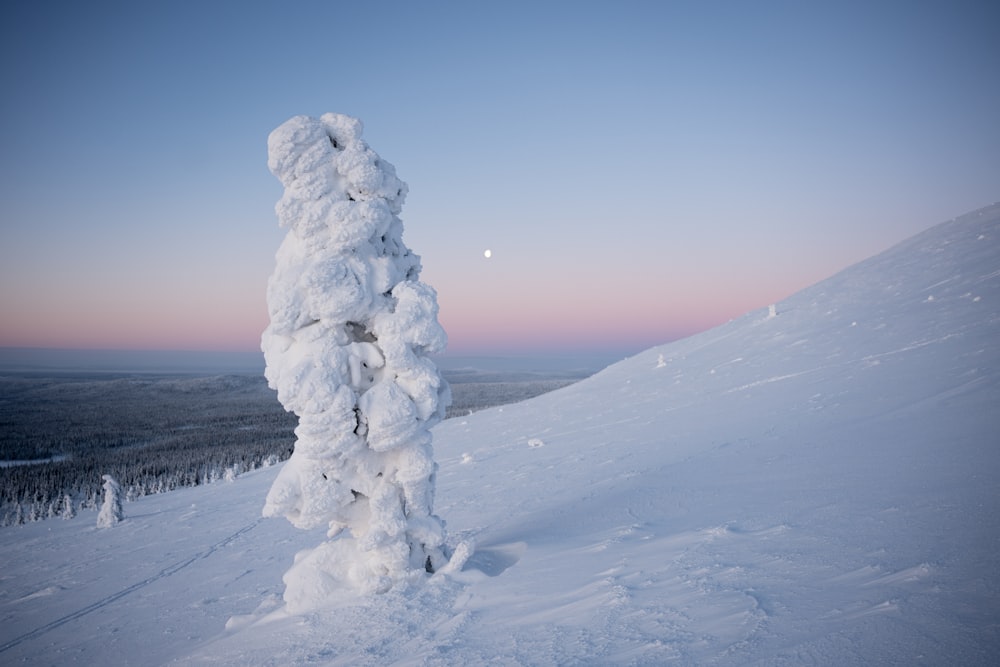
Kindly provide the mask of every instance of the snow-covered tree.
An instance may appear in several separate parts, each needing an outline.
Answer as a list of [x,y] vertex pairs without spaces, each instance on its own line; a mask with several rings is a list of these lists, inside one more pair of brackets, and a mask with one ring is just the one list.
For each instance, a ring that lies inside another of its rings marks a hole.
[[97,527],[102,528],[112,527],[124,519],[124,512],[122,500],[122,490],[118,482],[110,475],[102,475],[103,481],[104,497],[102,506],[98,515],[97,523]]
[[74,518],[76,514],[72,499],[69,494],[64,494],[62,501],[60,516],[64,519],[67,520]]
[[325,604],[334,590],[346,588],[360,593],[383,592],[444,565],[444,524],[432,511],[436,467],[432,453],[430,428],[441,419],[450,400],[450,389],[427,354],[443,351],[447,338],[437,319],[436,291],[419,281],[420,259],[403,244],[400,212],[407,190],[391,164],[379,158],[362,139],[362,122],[346,115],[326,114],[319,118],[296,116],[279,127],[269,136],[269,168],[286,188],[275,209],[281,226],[289,230],[279,249],[267,293],[270,322],[262,337],[267,379],[285,408],[299,416],[294,452],[275,480],[263,510],[265,516],[286,516],[297,528],[327,527],[329,539],[317,548],[299,554],[285,577],[287,608],[297,612]]

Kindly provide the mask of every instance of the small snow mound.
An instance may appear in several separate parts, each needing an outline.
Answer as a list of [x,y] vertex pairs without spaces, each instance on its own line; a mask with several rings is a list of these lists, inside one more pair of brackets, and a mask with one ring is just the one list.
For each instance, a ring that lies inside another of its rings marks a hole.
[[545,443],[540,439],[534,438],[530,438],[527,443],[530,448],[538,448],[544,446]]
[[470,538],[459,543],[455,548],[448,562],[438,570],[438,574],[445,575],[456,573],[461,571],[470,557],[473,553],[475,549],[475,542]]
[[44,597],[51,596],[65,590],[62,586],[50,586],[33,593],[14,600],[13,603],[17,603]]

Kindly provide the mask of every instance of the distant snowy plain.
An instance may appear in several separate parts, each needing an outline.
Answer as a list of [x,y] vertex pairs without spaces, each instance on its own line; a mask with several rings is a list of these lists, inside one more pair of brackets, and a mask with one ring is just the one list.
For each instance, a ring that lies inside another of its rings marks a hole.
[[323,538],[259,514],[276,469],[257,470],[234,481],[148,497],[126,505],[126,522],[98,531],[93,513],[0,530],[0,661],[5,664],[212,665],[992,665],[1000,654],[1000,276],[1000,204],[937,226],[768,308],[690,338],[642,352],[587,379],[537,398],[445,421],[433,430],[439,471],[436,510],[447,522],[452,546],[475,547],[462,568],[433,575],[420,586],[375,597],[332,599],[328,610],[292,617],[281,610],[282,577],[297,552]]

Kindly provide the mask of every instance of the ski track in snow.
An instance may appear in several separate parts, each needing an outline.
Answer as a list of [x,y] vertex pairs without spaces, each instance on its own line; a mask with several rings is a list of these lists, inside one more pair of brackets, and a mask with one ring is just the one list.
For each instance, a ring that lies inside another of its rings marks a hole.
[[[251,531],[260,524],[263,519],[257,519],[234,533],[186,559],[177,562],[161,570],[153,576],[145,579],[74,612],[61,617],[21,635],[0,646],[0,654],[28,640],[34,639],[56,628],[101,609],[155,582],[178,573],[199,560],[207,558],[243,535]],[[36,597],[45,591],[27,597]]]
[[[862,362],[866,363],[886,357],[913,351],[931,345],[944,342],[960,334],[949,334],[942,337],[930,340],[918,341],[900,348],[865,356],[857,359],[852,359],[834,364],[824,365],[801,371],[762,379],[726,390],[723,394],[743,391],[763,385],[786,380],[806,375],[841,368],[847,368],[855,366]],[[730,363],[743,360],[737,359]]]

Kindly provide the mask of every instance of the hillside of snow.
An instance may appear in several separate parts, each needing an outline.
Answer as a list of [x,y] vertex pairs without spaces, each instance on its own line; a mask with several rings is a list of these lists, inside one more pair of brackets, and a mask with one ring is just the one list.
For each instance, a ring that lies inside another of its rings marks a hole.
[[461,570],[435,573],[422,587],[359,599],[345,595],[323,611],[293,617],[281,610],[282,576],[299,550],[316,544],[322,536],[258,517],[277,468],[253,472],[237,480],[140,499],[125,506],[127,520],[113,529],[96,530],[94,513],[0,530],[0,659],[4,664],[349,665],[743,665],[994,664],[1000,643],[1000,204],[938,226],[768,308],[696,336],[641,353],[578,383],[525,402],[444,421],[433,430],[439,471],[435,511],[447,521],[450,545],[475,546]]

